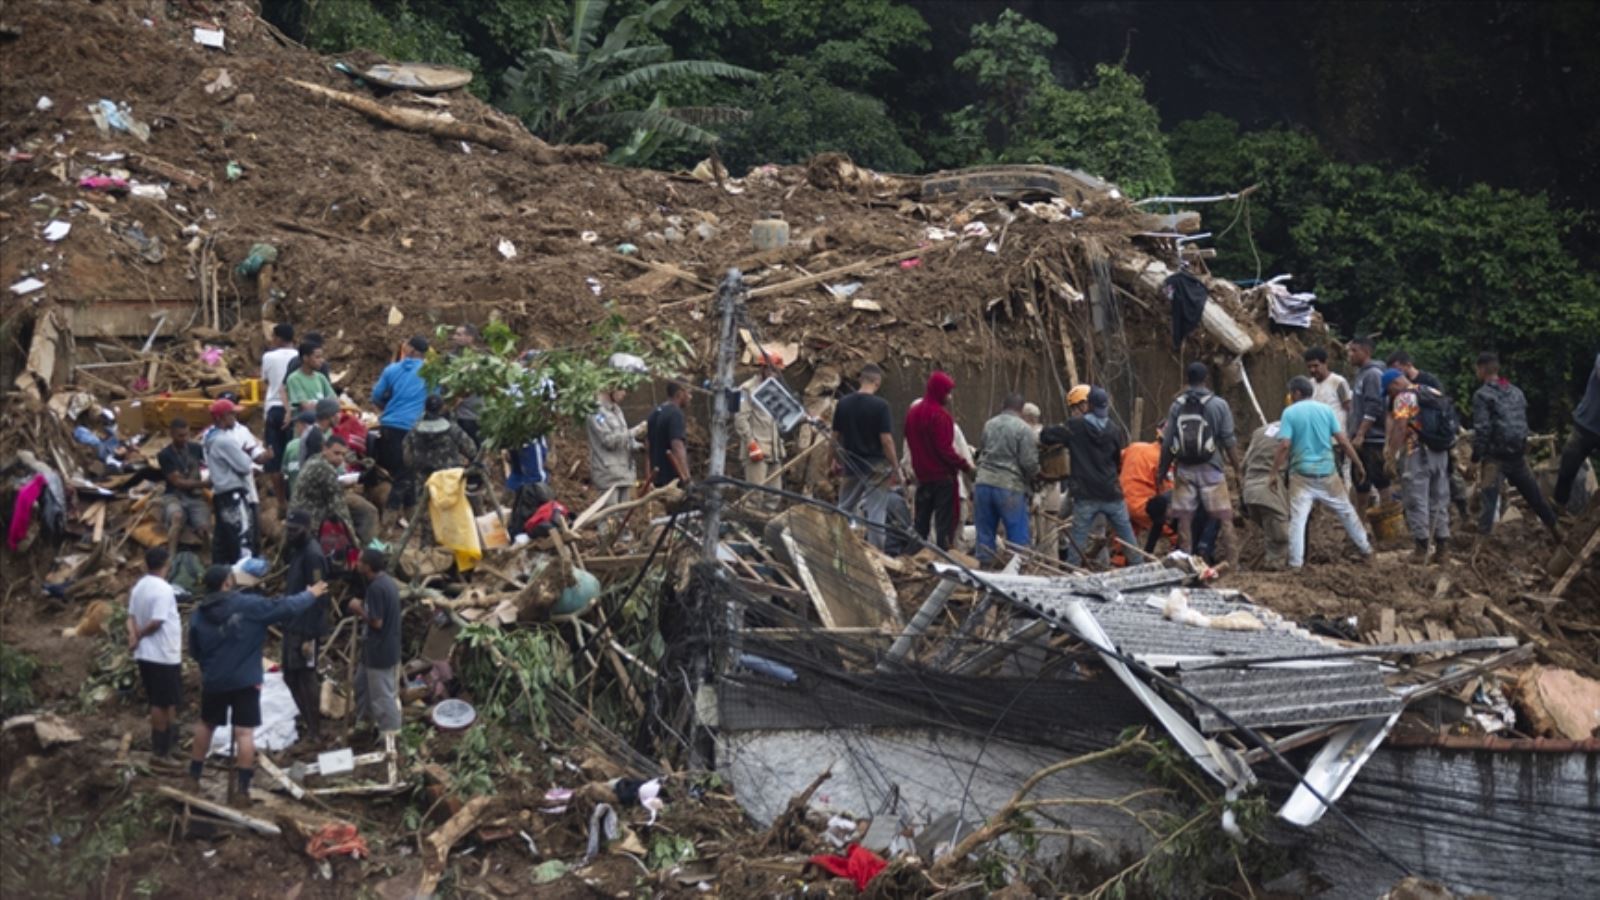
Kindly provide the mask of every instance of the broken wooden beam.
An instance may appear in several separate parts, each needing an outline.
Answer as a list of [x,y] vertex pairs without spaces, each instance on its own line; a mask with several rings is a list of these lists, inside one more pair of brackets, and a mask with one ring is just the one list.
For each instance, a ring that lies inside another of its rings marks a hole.
[[161,177],[178,184],[190,190],[198,190],[212,191],[214,183],[211,179],[147,154],[135,153],[127,157],[128,166],[134,170]]
[[262,835],[277,836],[281,835],[281,830],[276,824],[237,811],[229,807],[166,785],[159,785],[156,789],[158,793],[194,809],[242,826]]

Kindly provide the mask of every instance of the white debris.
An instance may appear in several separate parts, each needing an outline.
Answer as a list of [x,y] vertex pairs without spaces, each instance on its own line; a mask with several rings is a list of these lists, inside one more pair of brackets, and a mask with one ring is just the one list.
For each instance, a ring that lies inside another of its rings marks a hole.
[[517,250],[513,242],[508,239],[501,239],[497,245],[497,250],[502,257],[508,260],[515,258],[517,255]]
[[53,220],[44,227],[43,236],[45,240],[52,242],[57,242],[65,238],[71,230],[71,223],[63,220]]
[[45,287],[45,283],[36,278],[30,277],[21,280],[11,285],[10,290],[16,296],[23,296],[37,291]]

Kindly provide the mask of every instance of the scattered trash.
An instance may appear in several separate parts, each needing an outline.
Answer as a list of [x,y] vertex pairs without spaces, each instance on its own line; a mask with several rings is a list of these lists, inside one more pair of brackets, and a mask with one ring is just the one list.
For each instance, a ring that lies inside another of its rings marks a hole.
[[161,185],[149,184],[133,184],[130,190],[131,196],[161,202],[165,201],[168,197],[166,190]]
[[809,862],[820,867],[835,876],[852,880],[855,884],[858,891],[865,891],[872,880],[887,867],[887,862],[873,852],[862,847],[858,844],[852,844],[846,850],[845,855],[817,855],[809,858]]
[[851,308],[856,310],[874,312],[883,312],[882,306],[873,300],[863,298],[859,298],[851,301]]
[[430,718],[436,727],[445,731],[461,731],[472,725],[478,716],[475,709],[471,704],[459,699],[451,698],[442,701],[434,706],[430,714]]
[[41,96],[38,100],[35,106],[36,110],[40,112],[48,111],[54,107],[54,102],[49,96]]
[[355,825],[343,821],[329,823],[323,826],[312,835],[306,846],[307,855],[316,860],[324,860],[335,855],[347,855],[357,859],[370,857],[370,850],[365,840],[360,835]]
[[517,250],[513,242],[507,239],[502,239],[496,244],[496,249],[502,257],[508,260],[515,258],[517,255]]
[[921,266],[922,260],[920,257],[914,257],[912,258],[900,261],[899,266],[902,270],[907,270]]
[[[228,70],[224,68],[219,70],[207,70],[207,72],[215,72],[214,76],[207,80],[203,88],[204,92],[209,95],[215,95],[226,91],[231,92],[235,86]],[[204,72],[201,78],[205,78]]]
[[620,254],[632,256],[638,252],[638,247],[634,244],[625,242],[618,245],[616,249]]
[[147,234],[139,225],[131,225],[121,230],[120,235],[127,244],[137,251],[141,258],[150,264],[159,264],[164,258],[164,251],[159,237]]
[[825,289],[834,297],[838,299],[847,299],[851,297],[863,286],[861,282],[850,282],[830,285],[825,285]]
[[758,219],[752,223],[751,240],[758,250],[770,250],[787,246],[789,238],[789,223],[774,213],[770,213],[768,218]]
[[114,194],[125,194],[129,188],[129,181],[124,178],[101,175],[87,175],[79,180],[78,185],[81,189],[99,191]]
[[585,230],[580,235],[580,240],[586,244],[594,244],[599,240],[599,236],[596,232]]
[[472,71],[458,67],[422,62],[390,63],[372,65],[360,73],[362,79],[382,87],[407,90],[419,93],[443,92],[460,88],[471,83]]
[[612,368],[620,371],[638,374],[649,374],[649,370],[645,361],[641,357],[631,354],[618,352],[612,354],[608,359],[608,365]]
[[210,367],[215,367],[222,362],[224,351],[222,348],[210,345],[206,345],[203,349],[200,355],[201,362]]
[[278,250],[274,245],[266,243],[257,243],[252,245],[249,253],[236,267],[236,271],[240,276],[255,277],[265,265],[275,263],[278,256]]
[[45,283],[38,279],[33,277],[28,277],[14,283],[10,287],[10,291],[16,296],[24,296],[39,290],[45,287]]
[[570,872],[570,865],[560,860],[548,860],[533,868],[533,884],[538,885],[547,884],[558,880]]
[[223,29],[195,26],[193,30],[193,38],[194,42],[210,48],[219,49],[225,49],[225,33]]
[[966,224],[962,229],[962,235],[966,237],[976,237],[978,238],[987,237],[991,234],[990,230],[984,222],[980,221],[973,221]]
[[394,327],[402,324],[405,318],[404,314],[400,311],[398,307],[392,305],[388,313],[387,322],[390,327]]
[[229,161],[225,167],[225,178],[230,182],[239,180],[244,174],[244,169],[241,164],[235,161]]
[[718,234],[718,230],[715,226],[708,222],[700,222],[694,229],[696,236],[703,241],[710,241]]
[[992,254],[998,254],[1000,249],[999,244],[997,240],[990,240],[985,246],[985,251]]
[[150,135],[149,125],[134,118],[130,107],[125,103],[118,104],[108,99],[101,99],[95,104],[88,107],[90,114],[102,136],[108,138],[113,130],[132,134],[143,142],[148,142]]
[[559,815],[565,812],[571,800],[574,793],[570,788],[549,788],[545,793],[539,809],[540,813],[548,815]]
[[65,238],[71,230],[71,223],[63,220],[53,220],[44,227],[43,236],[46,241],[53,242],[57,242]]
[[586,278],[585,282],[592,294],[597,297],[601,296],[602,290],[602,285],[599,280],[591,276]]

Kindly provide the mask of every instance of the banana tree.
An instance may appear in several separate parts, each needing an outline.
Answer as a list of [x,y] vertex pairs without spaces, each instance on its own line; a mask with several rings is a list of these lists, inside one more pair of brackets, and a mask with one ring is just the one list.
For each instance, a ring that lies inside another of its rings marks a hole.
[[[659,0],[640,12],[623,18],[602,38],[600,29],[608,3],[604,0],[573,0],[570,32],[563,35],[552,29],[541,46],[528,50],[506,75],[505,108],[522,118],[534,133],[555,144],[629,136],[621,149],[624,155],[636,153],[664,138],[710,144],[718,139],[706,126],[737,120],[746,113],[730,107],[674,107],[667,104],[659,88],[676,79],[722,78],[747,81],[760,77],[757,72],[720,62],[703,60],[673,60],[671,47],[657,43],[634,44],[636,40],[661,30],[687,5],[688,0]],[[657,89],[646,106],[644,92]]]

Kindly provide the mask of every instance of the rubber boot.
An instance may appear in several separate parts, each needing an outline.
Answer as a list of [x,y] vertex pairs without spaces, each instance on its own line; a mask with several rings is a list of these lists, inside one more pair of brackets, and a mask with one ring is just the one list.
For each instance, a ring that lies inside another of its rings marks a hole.
[[1408,562],[1418,564],[1424,564],[1428,561],[1429,555],[1429,542],[1425,540],[1415,540],[1415,546],[1413,551],[1407,559]]
[[1449,561],[1449,539],[1438,539],[1435,543],[1435,551],[1432,560],[1432,564],[1442,566]]

